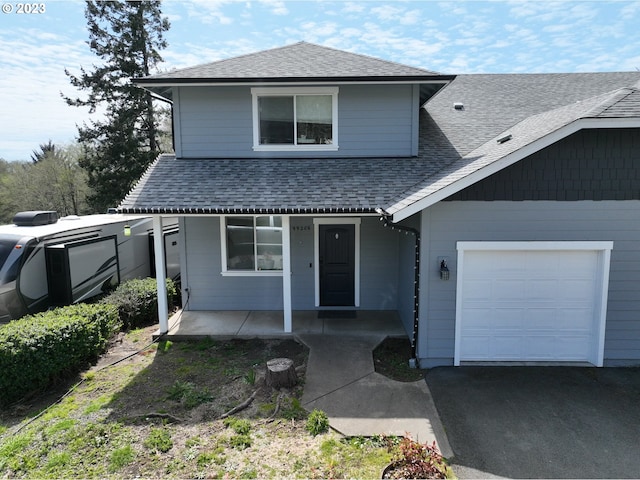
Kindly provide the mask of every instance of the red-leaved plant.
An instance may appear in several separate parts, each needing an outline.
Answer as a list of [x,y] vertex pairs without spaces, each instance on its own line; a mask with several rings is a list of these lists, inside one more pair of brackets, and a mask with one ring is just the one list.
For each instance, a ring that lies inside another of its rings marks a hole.
[[435,441],[431,445],[414,441],[409,436],[405,436],[398,444],[398,448],[399,452],[390,465],[385,470],[382,478],[389,479],[445,479],[447,468],[444,460],[437,448]]

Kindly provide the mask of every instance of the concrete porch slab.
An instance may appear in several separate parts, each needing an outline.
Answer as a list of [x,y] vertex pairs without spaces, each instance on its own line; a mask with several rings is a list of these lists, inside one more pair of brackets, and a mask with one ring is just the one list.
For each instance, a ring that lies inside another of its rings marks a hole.
[[302,334],[347,335],[365,335],[372,334],[385,336],[407,336],[396,311],[381,311],[359,310],[356,318],[318,318],[318,311],[314,310],[293,312],[291,333],[284,332],[284,317],[282,311],[186,311],[180,310],[169,319],[169,329],[166,338],[187,339],[205,336],[278,337]]

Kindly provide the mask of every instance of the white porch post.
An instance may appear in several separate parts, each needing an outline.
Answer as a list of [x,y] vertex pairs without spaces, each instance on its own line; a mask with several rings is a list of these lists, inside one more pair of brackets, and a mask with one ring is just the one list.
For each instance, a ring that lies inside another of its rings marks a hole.
[[290,232],[290,216],[282,216],[282,252],[283,270],[282,274],[283,280],[283,303],[284,325],[284,330],[287,334],[292,332],[292,310],[291,287],[291,255]]
[[154,242],[155,266],[157,286],[158,308],[158,314],[160,334],[168,333],[168,312],[165,263],[164,260],[165,256],[163,232],[163,221],[161,216],[153,216],[153,222]]

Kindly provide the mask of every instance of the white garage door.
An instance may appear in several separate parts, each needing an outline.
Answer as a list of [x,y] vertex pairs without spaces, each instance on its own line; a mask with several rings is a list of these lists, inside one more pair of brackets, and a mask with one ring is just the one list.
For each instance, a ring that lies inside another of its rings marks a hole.
[[455,365],[468,361],[588,362],[601,367],[603,359],[604,335],[610,251],[613,242],[458,242],[458,267]]

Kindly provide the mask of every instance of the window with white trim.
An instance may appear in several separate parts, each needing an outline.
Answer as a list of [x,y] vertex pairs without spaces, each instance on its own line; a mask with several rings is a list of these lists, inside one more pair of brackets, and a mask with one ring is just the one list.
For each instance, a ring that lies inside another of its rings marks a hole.
[[234,216],[224,218],[224,229],[222,242],[223,246],[223,273],[228,273],[282,272],[282,218],[278,216]]
[[252,88],[253,108],[254,150],[337,150],[337,103],[338,87],[312,88],[301,87],[297,88]]

